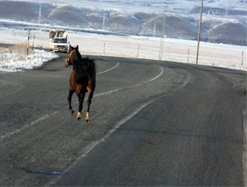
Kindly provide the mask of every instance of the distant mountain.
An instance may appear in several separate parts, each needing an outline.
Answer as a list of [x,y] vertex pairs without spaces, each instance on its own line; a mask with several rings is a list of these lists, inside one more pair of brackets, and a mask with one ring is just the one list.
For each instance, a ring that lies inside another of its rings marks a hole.
[[[132,3],[134,1],[124,0],[109,1],[99,0],[93,2],[89,1],[71,0],[71,5],[54,3],[59,1],[38,0],[38,2],[24,1],[20,0],[18,1],[0,1],[0,27],[10,27],[10,25],[6,24],[6,20],[12,21],[11,27],[14,26],[14,23],[25,26],[32,23],[37,23],[54,27],[58,26],[85,29],[107,31],[122,34],[139,35],[154,36],[159,37],[165,35],[169,38],[178,38],[195,40],[197,37],[198,23],[200,8],[198,0],[185,1],[174,1],[174,4],[168,3],[171,1],[166,1],[156,0],[158,1],[143,0],[135,1],[136,5]],[[247,45],[247,39],[246,34],[247,26],[246,20],[247,10],[241,7],[247,5],[247,0],[232,0],[235,4],[230,6],[222,4],[228,0],[206,0],[206,5],[203,10],[202,36],[202,40],[206,41],[242,45]],[[164,14],[165,2],[167,2],[168,6]],[[25,24],[20,24],[19,21],[27,23]]]

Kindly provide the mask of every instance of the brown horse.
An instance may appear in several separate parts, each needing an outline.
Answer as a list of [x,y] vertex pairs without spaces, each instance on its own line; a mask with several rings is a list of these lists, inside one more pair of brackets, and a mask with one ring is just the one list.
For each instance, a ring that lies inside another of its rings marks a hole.
[[70,80],[70,86],[68,98],[69,105],[69,109],[71,113],[71,115],[74,115],[74,110],[72,109],[71,102],[72,96],[75,91],[77,95],[79,100],[79,105],[77,117],[77,120],[80,120],[82,115],[81,111],[83,107],[83,103],[86,92],[88,92],[87,109],[86,118],[86,122],[88,123],[90,119],[90,113],[89,115],[91,102],[92,99],[96,84],[96,65],[94,60],[88,58],[82,58],[77,45],[75,48],[70,45],[66,61],[65,62],[65,66],[67,67],[70,65],[74,66],[73,67],[73,72],[71,73]]

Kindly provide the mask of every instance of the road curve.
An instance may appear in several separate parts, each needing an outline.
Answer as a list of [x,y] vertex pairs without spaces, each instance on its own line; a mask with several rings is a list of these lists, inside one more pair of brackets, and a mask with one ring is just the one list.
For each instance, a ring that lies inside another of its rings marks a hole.
[[[72,70],[64,67],[64,54],[60,58],[46,63],[40,68],[19,73],[0,73],[0,98],[1,102],[0,111],[0,144],[1,148],[0,157],[1,169],[0,184],[4,186],[96,186],[159,186],[203,186],[245,186],[245,168],[244,159],[246,143],[244,129],[245,94],[246,74],[242,72],[216,68],[157,61],[100,57],[94,57],[97,61],[98,70],[97,79],[97,86],[92,104],[90,125],[83,121],[78,122],[75,117],[70,116],[67,104],[68,85],[69,76]],[[73,96],[73,106],[76,110],[78,106],[77,98]]]

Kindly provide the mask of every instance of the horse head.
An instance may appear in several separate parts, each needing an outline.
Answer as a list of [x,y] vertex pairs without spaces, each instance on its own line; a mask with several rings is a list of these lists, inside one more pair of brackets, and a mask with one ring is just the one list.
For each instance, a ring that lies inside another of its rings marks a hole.
[[67,67],[71,65],[74,65],[75,61],[78,60],[76,56],[76,51],[78,51],[78,45],[75,47],[71,47],[73,46],[69,45],[69,49],[66,60],[65,61],[65,66]]

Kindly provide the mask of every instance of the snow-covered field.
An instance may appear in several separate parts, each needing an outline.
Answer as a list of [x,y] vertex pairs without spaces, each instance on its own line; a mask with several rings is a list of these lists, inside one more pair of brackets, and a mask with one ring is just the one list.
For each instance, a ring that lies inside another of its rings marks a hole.
[[[84,55],[114,56],[130,58],[151,59],[158,60],[179,62],[184,63],[195,64],[196,60],[197,42],[195,41],[174,39],[164,38],[163,53],[161,53],[161,38],[155,37],[131,36],[118,36],[70,32],[68,40],[73,45],[79,45],[80,52]],[[200,44],[199,65],[207,65],[247,71],[247,50],[246,46],[240,46],[220,44],[216,44],[201,42]],[[26,59],[18,61],[13,59],[17,54],[12,54],[2,53],[0,57],[0,71],[17,71],[23,69],[29,69],[33,67],[40,66],[44,62],[57,57],[57,55],[49,52],[35,50],[33,55],[31,55]],[[26,31],[16,30],[0,29],[0,43],[13,44],[26,42]],[[35,35],[35,41],[30,40],[30,43],[34,42],[34,46],[41,48],[48,49],[49,45],[48,32],[40,31],[32,31],[31,35]]]

